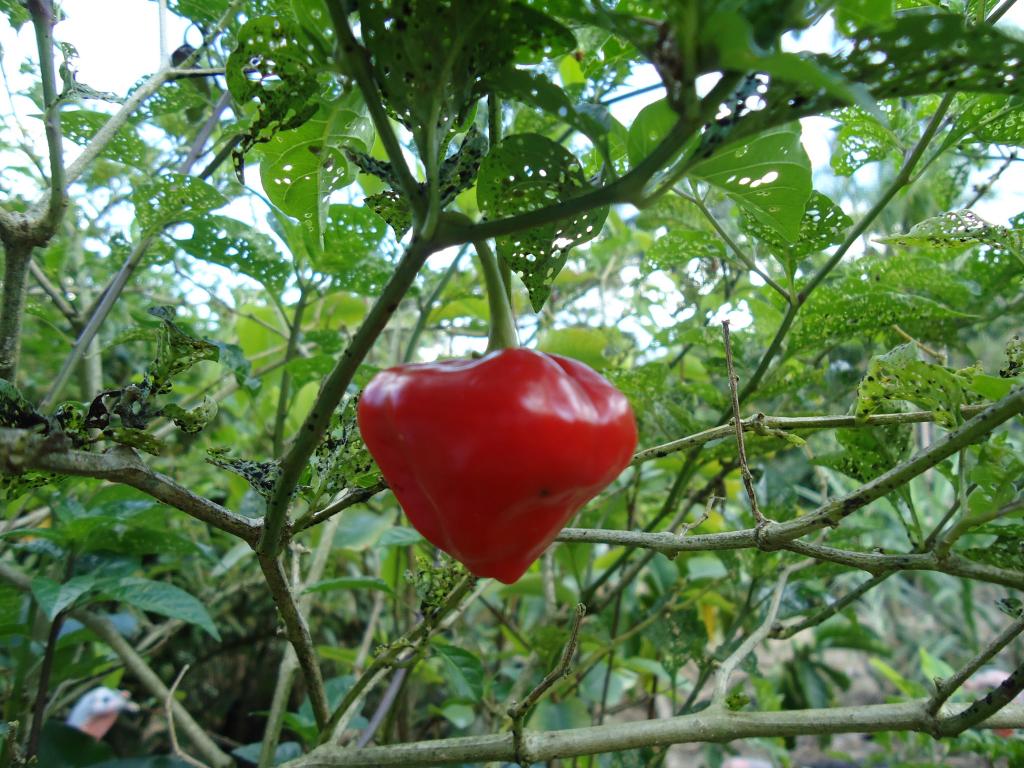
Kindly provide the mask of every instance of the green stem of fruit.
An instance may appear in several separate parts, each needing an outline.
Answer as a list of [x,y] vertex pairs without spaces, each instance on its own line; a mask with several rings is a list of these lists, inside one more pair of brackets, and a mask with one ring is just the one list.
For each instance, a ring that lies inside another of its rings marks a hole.
[[515,321],[505,284],[501,274],[495,254],[485,240],[478,240],[473,243],[476,250],[485,284],[490,314],[490,326],[487,353],[502,349],[519,347],[519,343],[515,325]]

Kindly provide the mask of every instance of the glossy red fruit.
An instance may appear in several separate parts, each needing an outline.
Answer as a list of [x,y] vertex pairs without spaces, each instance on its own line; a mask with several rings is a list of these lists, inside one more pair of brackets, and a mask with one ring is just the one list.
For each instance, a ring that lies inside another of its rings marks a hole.
[[403,365],[379,373],[365,389],[359,402],[358,420],[363,439],[414,527],[429,541],[466,565],[472,573],[510,583],[518,579],[577,511],[617,477],[628,464],[636,446],[637,434],[633,413],[625,396],[604,378],[579,361],[515,347],[494,352],[478,359]]

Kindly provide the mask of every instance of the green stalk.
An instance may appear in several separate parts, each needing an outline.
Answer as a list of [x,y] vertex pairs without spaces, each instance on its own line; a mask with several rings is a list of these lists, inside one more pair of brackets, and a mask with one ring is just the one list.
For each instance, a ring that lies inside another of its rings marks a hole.
[[519,346],[514,317],[506,290],[506,285],[501,275],[496,257],[488,244],[485,240],[475,240],[474,245],[479,261],[487,295],[490,315],[490,324],[487,353],[508,348],[514,348]]

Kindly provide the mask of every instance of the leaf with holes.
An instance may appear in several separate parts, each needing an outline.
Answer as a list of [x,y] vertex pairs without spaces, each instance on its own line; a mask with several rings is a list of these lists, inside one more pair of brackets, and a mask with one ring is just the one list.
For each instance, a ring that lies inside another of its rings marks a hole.
[[176,404],[169,404],[163,407],[163,416],[170,419],[185,433],[189,434],[201,431],[216,415],[218,411],[217,401],[205,395],[201,402],[196,406],[190,409],[186,409]]
[[143,234],[152,234],[167,224],[185,220],[205,212],[221,207],[227,203],[226,198],[210,184],[193,176],[167,172],[150,181],[140,183],[134,189],[132,195],[137,221]]
[[440,204],[443,208],[453,201],[459,193],[471,187],[476,179],[482,159],[486,155],[488,147],[487,138],[473,125],[466,134],[458,149],[442,162],[439,174]]
[[359,432],[356,420],[357,397],[346,397],[333,414],[328,431],[311,458],[314,475],[313,485],[315,498],[334,495],[348,488],[368,488],[381,481],[380,471],[365,445]]
[[1024,230],[1008,228],[991,224],[969,210],[957,210],[924,220],[913,226],[907,233],[879,238],[880,242],[908,247],[947,248],[959,249],[976,245],[987,246],[994,254],[1009,253],[1024,261]]
[[798,122],[760,135],[743,146],[729,150],[693,166],[689,173],[720,188],[757,220],[779,233],[786,241],[793,242],[799,238],[805,207],[812,191],[810,161],[800,141],[800,128]]
[[[883,29],[873,27],[859,31],[850,50],[841,54],[816,56],[822,66],[852,83],[863,83],[877,100],[953,91],[986,93],[1017,94],[1024,92],[1024,78],[1019,77],[1018,68],[1024,57],[1024,43],[987,24],[972,24],[954,14],[914,13],[896,17]],[[698,156],[706,156],[724,146],[802,116],[826,113],[846,105],[836,95],[809,83],[774,79],[763,96],[765,108],[751,111],[742,104],[723,105],[725,114],[702,137]]]
[[694,258],[704,261],[714,261],[723,259],[726,254],[724,244],[720,238],[710,233],[697,230],[681,229],[672,229],[653,243],[644,256],[654,269],[669,270],[686,268],[689,262]]
[[852,224],[852,220],[831,200],[820,192],[812,191],[801,220],[797,239],[791,243],[781,237],[777,231],[754,216],[747,210],[741,210],[740,225],[746,233],[754,237],[776,257],[785,268],[788,275],[792,278],[801,259],[842,242],[846,231]]
[[969,132],[976,139],[981,142],[1016,146],[1024,146],[1024,108],[1017,97],[1012,99],[995,95],[982,95],[971,98],[957,118],[957,125],[965,133]]
[[893,324],[899,324],[904,330],[921,338],[943,338],[942,334],[949,332],[970,317],[930,298],[894,290],[852,277],[834,283],[820,286],[810,295],[790,334],[787,347],[791,353],[812,348],[818,349],[850,339],[865,339],[881,331],[889,330]]
[[364,200],[365,204],[378,216],[384,220],[392,229],[398,238],[402,238],[412,224],[412,212],[408,205],[399,193],[392,190],[385,190],[374,195],[367,196]]
[[328,209],[323,234],[323,251],[316,254],[314,261],[317,269],[334,277],[336,286],[343,289],[366,295],[378,294],[391,274],[393,266],[379,255],[380,245],[386,233],[386,222],[365,206],[343,205],[333,205]]
[[896,136],[874,116],[857,107],[849,107],[836,112],[832,115],[839,125],[831,158],[831,166],[836,173],[842,176],[849,176],[867,163],[880,161],[892,156],[896,156],[900,149]]
[[[377,0],[359,0],[358,4],[362,41],[371,52],[375,76],[389,107],[413,134],[423,157],[439,152],[442,138],[457,125],[462,124],[480,91],[480,79],[519,60],[530,61],[574,49],[576,41],[571,32],[545,14],[520,3],[482,3],[475,0],[454,0],[445,4],[435,3],[381,2]],[[434,146],[428,146],[433,136]]]
[[237,33],[237,45],[227,59],[225,75],[229,90],[236,104],[243,105],[254,99],[259,101],[258,111],[243,139],[233,153],[236,173],[241,180],[245,154],[256,144],[270,140],[277,132],[296,128],[315,115],[317,106],[313,99],[318,87],[316,61],[305,46],[303,33],[287,17],[257,16],[248,21]]
[[279,462],[273,460],[262,462],[247,459],[229,458],[227,454],[229,449],[225,448],[209,449],[206,462],[212,465],[238,475],[245,479],[256,493],[268,500],[273,493],[281,470]]
[[193,232],[188,239],[176,239],[175,244],[192,257],[223,266],[259,281],[270,290],[279,295],[283,291],[291,271],[291,264],[278,251],[273,239],[238,220],[222,216],[208,215],[190,220]]
[[314,226],[317,237],[322,229],[329,195],[355,181],[356,171],[343,149],[350,146],[363,153],[373,144],[373,126],[367,117],[353,110],[335,107],[325,109],[296,129],[276,133],[261,151],[260,173],[262,185],[269,199],[285,213]]
[[[481,209],[487,217],[493,219],[520,214],[558,204],[591,190],[578,159],[559,144],[537,134],[517,134],[507,138],[484,159],[478,176],[477,196]],[[550,293],[551,284],[565,263],[569,250],[598,236],[608,212],[608,206],[592,209],[558,221],[497,238],[497,250],[500,258],[521,276],[528,290],[534,310],[539,311]]]
[[[136,167],[145,168],[149,152],[147,146],[139,137],[131,125],[124,125],[117,132],[101,153],[103,157]],[[64,111],[61,115],[61,125],[62,135],[80,146],[86,146],[95,135],[111,118],[109,114],[80,109],[72,111]]]
[[935,413],[935,422],[951,430],[962,422],[961,406],[965,401],[963,386],[968,380],[944,367],[918,359],[917,346],[911,342],[897,347],[885,354],[873,357],[869,365],[867,373],[859,386],[855,414],[861,418],[876,412],[883,401],[903,400]]

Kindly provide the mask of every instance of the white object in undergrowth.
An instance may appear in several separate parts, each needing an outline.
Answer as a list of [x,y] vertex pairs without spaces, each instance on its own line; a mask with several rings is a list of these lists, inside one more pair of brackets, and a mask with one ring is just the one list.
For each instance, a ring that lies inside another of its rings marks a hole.
[[101,686],[93,689],[82,696],[72,709],[67,719],[66,724],[92,736],[99,741],[110,729],[122,711],[135,712],[139,711],[139,706],[130,700],[130,693]]

